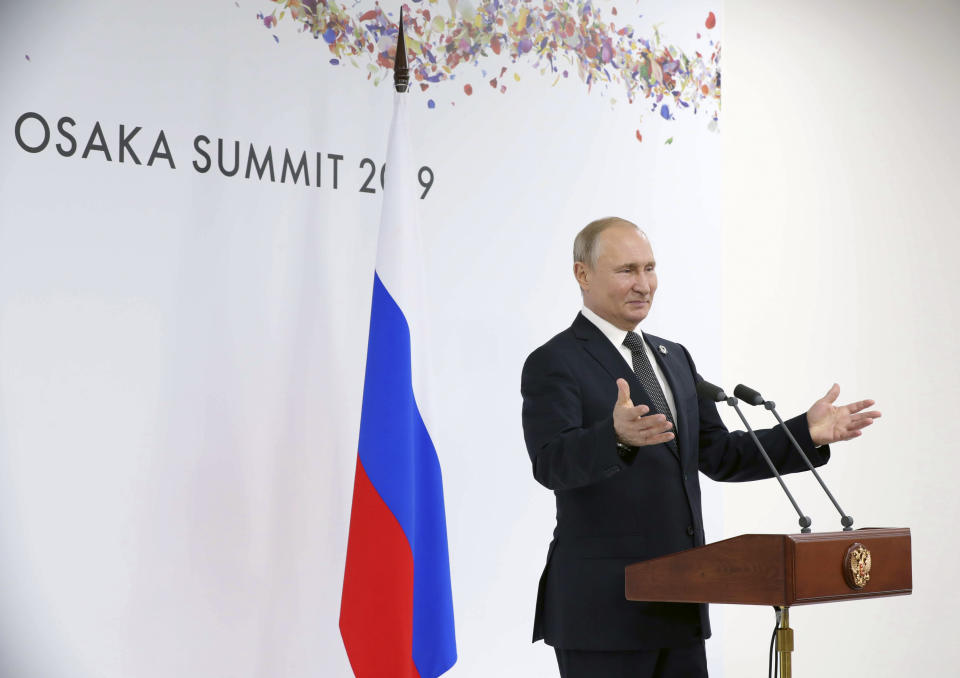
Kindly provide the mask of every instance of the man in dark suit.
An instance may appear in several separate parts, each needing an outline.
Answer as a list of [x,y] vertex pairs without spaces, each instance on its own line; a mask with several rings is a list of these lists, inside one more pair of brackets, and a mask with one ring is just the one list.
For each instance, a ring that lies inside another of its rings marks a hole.
[[[571,326],[529,355],[522,372],[523,430],[535,478],[556,495],[557,523],[540,583],[533,637],[554,646],[562,678],[692,677],[708,675],[703,641],[711,635],[706,605],[630,602],[624,597],[624,567],[630,563],[704,545],[698,472],[723,482],[768,478],[771,472],[745,433],[727,431],[712,401],[697,398],[696,384],[701,378],[684,346],[634,330],[649,312],[657,286],[656,266],[649,240],[634,224],[616,217],[594,221],[579,233],[574,244],[574,271],[585,305]],[[841,407],[833,406],[840,389],[836,384],[808,412],[785,422],[814,464],[822,465],[830,458],[828,444],[858,436],[881,413],[862,411],[874,404],[869,399]],[[756,432],[780,472],[789,473],[806,468],[779,429]]]

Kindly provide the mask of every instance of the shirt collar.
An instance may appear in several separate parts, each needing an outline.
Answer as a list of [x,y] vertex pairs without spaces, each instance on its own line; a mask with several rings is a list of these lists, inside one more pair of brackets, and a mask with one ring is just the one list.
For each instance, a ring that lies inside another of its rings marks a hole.
[[[617,327],[585,306],[581,310],[582,315],[594,324],[608,339],[617,349],[621,349],[628,332]],[[638,328],[633,331],[643,339],[643,334]]]

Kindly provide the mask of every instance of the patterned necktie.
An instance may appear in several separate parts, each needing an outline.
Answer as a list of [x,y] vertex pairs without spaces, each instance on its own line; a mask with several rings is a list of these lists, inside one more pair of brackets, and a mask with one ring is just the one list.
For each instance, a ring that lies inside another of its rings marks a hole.
[[[644,341],[637,333],[630,331],[622,343],[631,351],[634,371],[651,401],[654,413],[664,414],[666,418],[674,427],[669,430],[677,436],[677,427],[667,403],[660,385],[644,348]],[[676,437],[667,443],[672,449],[677,449]]]

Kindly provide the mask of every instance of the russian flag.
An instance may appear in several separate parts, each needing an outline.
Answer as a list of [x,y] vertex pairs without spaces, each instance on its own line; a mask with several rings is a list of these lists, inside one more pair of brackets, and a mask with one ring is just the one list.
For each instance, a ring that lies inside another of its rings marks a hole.
[[340,616],[340,630],[353,671],[358,678],[432,678],[446,672],[457,660],[441,472],[429,426],[424,315],[421,302],[423,290],[418,213],[419,190],[408,138],[405,94],[396,94],[386,164],[386,176],[375,271],[357,462]]

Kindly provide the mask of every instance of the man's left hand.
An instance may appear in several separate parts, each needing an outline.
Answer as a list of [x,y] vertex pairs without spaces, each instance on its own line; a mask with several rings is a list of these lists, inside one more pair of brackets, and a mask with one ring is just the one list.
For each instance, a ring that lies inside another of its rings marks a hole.
[[834,405],[840,391],[839,385],[835,383],[822,399],[817,400],[807,412],[807,420],[810,434],[814,444],[821,445],[848,440],[860,436],[863,428],[871,424],[882,415],[879,411],[861,411],[874,405],[875,401],[868,399],[841,406]]

